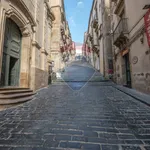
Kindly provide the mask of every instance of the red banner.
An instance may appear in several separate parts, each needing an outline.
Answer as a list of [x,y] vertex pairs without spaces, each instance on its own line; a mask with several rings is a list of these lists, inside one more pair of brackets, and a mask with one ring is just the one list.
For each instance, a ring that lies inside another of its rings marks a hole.
[[86,51],[86,44],[83,44],[82,47],[82,51]]
[[84,51],[84,43],[82,46],[82,51]]
[[76,47],[75,42],[72,41],[72,49],[75,50],[76,50]]
[[89,46],[88,48],[88,52],[90,53],[91,52],[91,48]]
[[64,47],[62,45],[60,48],[61,53],[65,52],[64,51]]
[[146,13],[144,17],[145,25],[146,32],[149,48],[150,46],[150,8],[147,13]]

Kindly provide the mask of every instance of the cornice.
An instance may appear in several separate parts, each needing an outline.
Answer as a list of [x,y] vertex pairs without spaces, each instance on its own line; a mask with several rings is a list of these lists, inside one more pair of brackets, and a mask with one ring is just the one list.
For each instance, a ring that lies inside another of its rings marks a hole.
[[38,48],[39,50],[41,47],[37,41],[33,41],[32,44],[32,46],[34,46]]
[[48,2],[45,1],[45,3],[47,7],[49,16],[52,21],[56,20],[55,19],[55,17],[52,11],[51,10],[50,6],[49,6]]
[[14,0],[9,0],[10,6],[13,6],[14,3],[16,6],[20,6],[20,10],[24,12],[24,14],[26,17],[26,19],[27,17],[32,27],[36,26],[36,23],[33,16],[32,15],[29,9],[26,5],[23,0],[17,0],[17,2]]
[[41,53],[45,53],[43,54],[48,55],[48,53],[45,49],[41,49]]

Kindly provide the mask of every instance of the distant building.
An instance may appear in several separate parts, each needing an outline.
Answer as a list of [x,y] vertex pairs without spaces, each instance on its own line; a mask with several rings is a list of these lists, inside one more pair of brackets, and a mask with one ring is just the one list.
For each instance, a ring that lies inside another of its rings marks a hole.
[[93,3],[92,8],[90,14],[88,26],[88,30],[85,32],[84,37],[84,55],[86,55],[88,61],[98,70],[100,70],[101,74],[106,77],[109,78],[109,75],[113,73],[113,69],[112,52],[111,40],[110,29],[110,4],[109,0],[93,0]]
[[69,61],[69,56],[71,55],[72,47],[72,40],[70,31],[68,23],[66,19],[65,9],[64,4],[64,0],[52,0],[50,1],[51,5],[51,9],[54,14],[55,18],[56,18],[53,23],[52,33],[51,40],[51,52],[49,57],[50,61],[54,61],[54,72],[56,72],[64,67],[66,62]]
[[70,51],[69,58],[70,61],[74,61],[75,60],[76,50],[76,45],[74,41],[72,41],[72,46]]
[[76,56],[82,55],[82,48],[83,44],[81,43],[75,43],[76,45]]

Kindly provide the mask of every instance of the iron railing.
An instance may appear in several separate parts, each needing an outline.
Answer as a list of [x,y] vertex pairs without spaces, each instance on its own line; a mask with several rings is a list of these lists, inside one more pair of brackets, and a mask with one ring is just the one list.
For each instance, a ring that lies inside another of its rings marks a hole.
[[124,34],[128,34],[128,29],[127,18],[122,18],[119,22],[113,33],[113,39],[115,43],[116,41],[121,34],[123,33]]

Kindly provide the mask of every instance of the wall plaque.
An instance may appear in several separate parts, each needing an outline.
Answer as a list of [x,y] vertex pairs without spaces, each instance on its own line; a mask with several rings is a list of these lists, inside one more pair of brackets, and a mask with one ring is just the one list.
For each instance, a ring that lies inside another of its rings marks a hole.
[[137,64],[138,60],[138,57],[136,56],[135,55],[132,59],[132,63],[135,64]]

